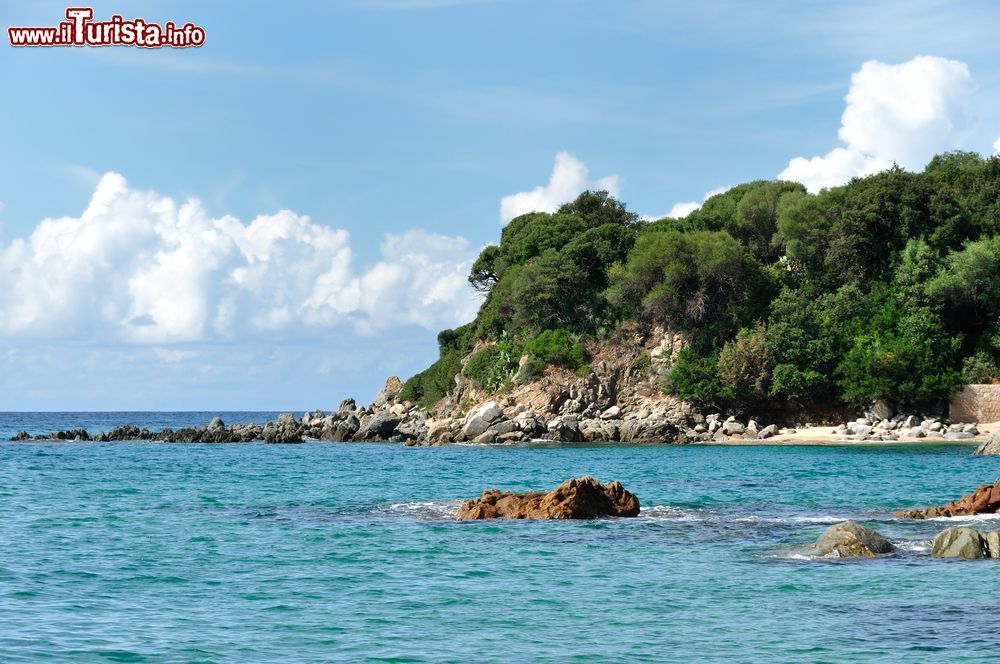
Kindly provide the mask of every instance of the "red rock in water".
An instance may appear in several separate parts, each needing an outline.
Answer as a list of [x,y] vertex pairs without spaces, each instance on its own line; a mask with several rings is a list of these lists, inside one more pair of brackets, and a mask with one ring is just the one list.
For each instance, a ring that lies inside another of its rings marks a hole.
[[988,513],[995,513],[1000,511],[1000,477],[992,484],[984,484],[978,487],[972,494],[966,495],[948,504],[924,509],[905,510],[896,512],[896,517],[922,519],[941,517],[963,516]]
[[617,481],[602,485],[593,477],[586,476],[578,479],[570,479],[549,492],[531,492],[516,494],[495,489],[484,491],[481,498],[467,501],[456,513],[456,518],[466,520],[502,518],[513,519],[590,519],[603,516],[636,517],[641,508],[635,495],[628,491]]

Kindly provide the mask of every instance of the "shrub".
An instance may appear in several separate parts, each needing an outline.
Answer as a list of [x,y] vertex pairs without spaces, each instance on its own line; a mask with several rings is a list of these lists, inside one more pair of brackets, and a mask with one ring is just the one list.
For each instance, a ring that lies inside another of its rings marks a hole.
[[563,329],[545,330],[527,344],[526,351],[535,357],[547,363],[573,370],[578,368],[585,362],[585,353],[581,344],[574,341],[569,332]]
[[630,365],[630,372],[637,376],[641,376],[647,373],[651,367],[651,359],[650,354],[644,351],[637,356]]
[[724,398],[733,397],[732,391],[721,383],[718,373],[719,352],[700,353],[690,345],[680,351],[670,371],[667,375],[665,388],[667,392],[682,400],[690,400],[703,405],[711,405]]
[[494,392],[500,389],[513,375],[518,368],[519,355],[510,341],[505,338],[494,344],[486,346],[470,356],[463,370],[464,374],[479,386],[490,392]]
[[1000,374],[1000,370],[992,359],[985,352],[978,352],[964,359],[962,377],[965,382],[971,384],[993,383]]
[[726,343],[722,349],[719,357],[718,372],[721,382],[732,391],[737,398],[749,400],[766,398],[770,390],[771,371],[764,325],[760,323],[755,329],[740,329],[735,339]]

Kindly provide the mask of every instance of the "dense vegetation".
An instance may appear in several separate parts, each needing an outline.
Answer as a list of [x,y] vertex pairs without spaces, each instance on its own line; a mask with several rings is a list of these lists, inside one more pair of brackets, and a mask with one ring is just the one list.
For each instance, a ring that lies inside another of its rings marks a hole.
[[[995,381],[1000,372],[1000,158],[983,159],[973,152],[940,154],[919,175],[896,168],[812,195],[793,182],[759,181],[741,185],[713,197],[686,218],[644,222],[605,192],[586,192],[554,213],[530,213],[514,219],[502,230],[500,244],[483,249],[468,279],[486,297],[475,322],[439,334],[440,360],[406,382],[404,397],[430,404],[447,394],[460,371],[488,391],[538,377],[549,364],[586,372],[582,339],[607,337],[623,323],[656,324],[687,334],[691,340],[663,379],[665,391],[706,404],[753,404],[791,400],[801,405],[842,403],[856,406],[881,396],[913,406],[946,398],[961,383]],[[479,347],[462,369],[462,359]]]

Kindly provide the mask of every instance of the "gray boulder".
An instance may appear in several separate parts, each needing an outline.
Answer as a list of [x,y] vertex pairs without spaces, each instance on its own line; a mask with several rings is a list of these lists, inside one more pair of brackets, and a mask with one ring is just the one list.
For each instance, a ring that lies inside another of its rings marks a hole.
[[968,528],[953,527],[943,531],[934,538],[932,548],[932,555],[939,557],[958,557],[968,559],[982,559],[989,556],[984,539],[978,531]]
[[812,550],[817,556],[848,558],[873,557],[879,554],[889,553],[895,550],[894,546],[885,538],[877,532],[853,521],[846,521],[829,526],[813,545]]
[[774,436],[779,433],[779,429],[774,423],[763,428],[757,435],[758,439],[766,439]]
[[883,399],[878,399],[873,404],[871,408],[871,412],[878,420],[884,420],[892,418],[894,414],[894,408],[889,403],[889,402]]
[[355,440],[378,440],[391,438],[400,422],[400,418],[380,413],[372,416],[363,424],[354,436]]
[[463,427],[462,434],[465,440],[472,440],[484,433],[494,425],[504,420],[506,417],[503,411],[495,401],[487,401],[468,414]]

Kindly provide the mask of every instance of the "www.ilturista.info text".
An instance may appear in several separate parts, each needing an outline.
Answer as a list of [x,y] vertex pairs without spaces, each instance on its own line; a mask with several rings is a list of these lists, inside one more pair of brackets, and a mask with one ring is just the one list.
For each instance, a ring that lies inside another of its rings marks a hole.
[[68,8],[65,13],[67,20],[53,27],[8,27],[8,35],[11,45],[16,47],[73,46],[133,46],[145,48],[158,48],[167,47],[176,48],[199,47],[206,41],[205,29],[190,22],[178,27],[174,22],[166,22],[163,26],[138,18],[126,20],[121,15],[114,15],[107,21],[93,21],[93,8]]

